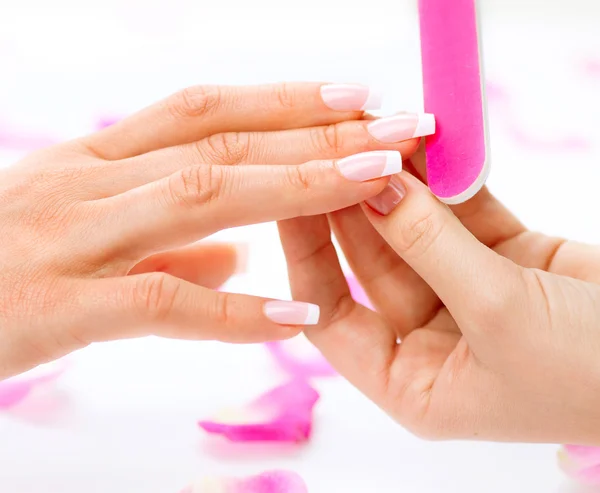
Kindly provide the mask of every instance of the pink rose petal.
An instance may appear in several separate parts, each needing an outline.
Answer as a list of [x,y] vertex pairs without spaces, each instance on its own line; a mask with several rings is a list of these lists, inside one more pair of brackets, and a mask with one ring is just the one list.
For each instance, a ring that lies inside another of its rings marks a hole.
[[[525,129],[518,125],[513,103],[512,103],[509,91],[501,85],[487,80],[487,97],[490,105],[493,110],[495,119],[502,123],[507,133],[515,143],[523,148],[546,153],[589,152],[593,147],[593,143],[574,134],[568,136],[568,129],[558,133],[559,135],[548,138],[539,137],[531,134]],[[564,138],[561,134],[567,134]]]
[[245,478],[207,478],[195,484],[184,489],[179,493],[307,493],[308,490],[305,483],[299,475],[295,473],[286,471],[269,471],[258,475]]
[[197,424],[207,433],[220,435],[233,442],[291,442],[296,443],[303,442],[309,439],[312,429],[312,414],[313,408],[319,398],[318,392],[302,379],[295,379],[268,392],[244,408],[228,414],[227,418],[211,421],[201,421]]
[[498,84],[491,81],[486,81],[486,96],[488,101],[494,103],[503,102],[507,100],[508,96],[506,91],[504,87]]
[[47,371],[43,371],[43,369],[27,373],[20,376],[8,379],[0,382],[0,410],[5,410],[10,409],[23,402],[26,398],[30,396],[34,390],[38,390],[42,387],[53,384],[62,374],[66,368],[65,363],[59,363]]
[[102,117],[97,121],[96,126],[97,129],[100,130],[113,125],[122,119],[118,117]]
[[600,447],[594,447],[576,446],[566,445],[559,452],[559,463],[564,472],[574,479],[583,483],[600,485]]
[[22,151],[32,151],[54,145],[59,141],[46,135],[23,132],[19,132],[4,126],[0,126],[0,148]]
[[577,136],[558,137],[551,139],[542,138],[531,135],[523,129],[515,125],[510,125],[509,130],[509,134],[515,142],[523,148],[539,151],[548,152],[584,152],[589,151],[592,147],[592,142]]
[[0,410],[13,418],[26,421],[33,424],[44,425],[66,423],[72,418],[70,396],[55,386],[56,380],[61,376],[68,366],[65,359],[52,364],[44,365],[22,375],[0,382]]
[[585,74],[590,77],[596,78],[600,78],[600,59],[590,59],[584,63],[583,69]]

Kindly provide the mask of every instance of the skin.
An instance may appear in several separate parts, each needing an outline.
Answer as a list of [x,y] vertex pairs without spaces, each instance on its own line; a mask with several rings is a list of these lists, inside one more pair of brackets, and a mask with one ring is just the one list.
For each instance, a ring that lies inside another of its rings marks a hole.
[[[363,151],[389,149],[411,157],[419,142],[383,144],[369,136],[363,112],[342,113],[329,110],[318,96],[320,84],[290,84],[247,88],[198,87],[185,90],[101,132],[35,154],[0,174],[0,312],[0,378],[11,376],[95,342],[148,335],[245,343],[286,338],[297,334],[302,327],[277,325],[263,315],[264,299],[213,291],[236,270],[237,253],[231,245],[198,245],[194,242],[225,228],[278,219],[295,299],[321,305],[321,323],[305,333],[344,376],[405,427],[422,437],[434,439],[472,438],[600,445],[599,390],[600,249],[530,232],[485,189],[465,205],[445,208],[427,190],[421,154],[399,176],[407,194],[393,212],[381,217],[363,202],[385,189],[388,178],[363,183],[349,182],[338,172],[335,159]],[[331,238],[332,230],[377,310],[377,314],[352,302]]]
[[236,270],[236,253],[230,245],[198,245],[193,243],[225,228],[329,212],[355,204],[382,191],[389,177],[358,184],[343,177],[336,165],[335,159],[370,150],[398,150],[410,156],[418,145],[417,141],[390,145],[378,142],[368,134],[362,112],[338,112],[327,108],[320,96],[320,84],[305,83],[250,87],[203,86],[186,89],[98,133],[32,155],[11,168],[0,171],[0,238],[0,325],[0,379],[11,376],[95,342],[152,335],[176,338],[215,340],[244,343],[288,338],[297,334],[302,327],[277,325],[264,315],[265,299],[213,291]]
[[[319,301],[322,309],[320,325],[304,331],[340,373],[396,420],[416,434],[429,439],[475,439],[600,445],[600,330],[600,248],[545,236],[528,230],[485,189],[467,203],[449,209],[434,198],[425,185],[423,156],[419,153],[398,177],[407,194],[392,212],[384,217],[364,204],[314,218],[291,219],[280,223],[280,233],[286,254],[294,297],[299,300]],[[333,229],[347,259],[377,310],[377,314],[352,301],[330,236]]]

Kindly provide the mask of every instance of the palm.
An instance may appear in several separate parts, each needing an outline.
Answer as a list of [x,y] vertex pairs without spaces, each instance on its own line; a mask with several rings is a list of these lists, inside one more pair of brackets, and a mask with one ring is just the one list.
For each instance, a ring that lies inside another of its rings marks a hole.
[[[385,387],[381,389],[386,394],[372,397],[385,404],[385,408],[393,415],[399,413],[400,407],[405,418],[407,414],[415,420],[427,421],[431,423],[418,423],[426,429],[431,429],[432,423],[438,423],[453,402],[465,402],[483,380],[491,377],[470,347],[459,326],[443,303],[436,296],[435,307],[428,312],[425,322],[414,327],[405,334],[389,367],[389,378]],[[514,235],[488,246],[501,255],[524,267],[535,268],[561,275],[596,283],[600,282],[600,257],[595,249],[516,229]],[[471,215],[470,229],[475,233],[486,227],[473,220],[477,215]],[[460,206],[455,212],[461,213]]]
[[[443,420],[456,416],[451,407],[469,408],[469,400],[494,387],[496,375],[483,365],[452,316],[428,284],[411,269],[376,231],[358,205],[332,214],[328,217],[300,218],[281,223],[280,230],[288,263],[292,290],[296,299],[317,302],[322,306],[322,326],[305,331],[307,335],[333,365],[360,390],[394,416],[401,416],[405,424],[409,421],[431,430],[426,421],[443,426]],[[594,252],[581,252],[581,247],[530,232],[485,189],[469,202],[452,208],[455,215],[478,241],[519,265],[597,282],[600,278],[600,256]],[[377,313],[355,304],[350,297],[337,261],[337,253],[331,242],[331,229],[336,236],[352,269],[377,308]],[[413,169],[408,162],[408,170],[417,177],[424,168],[417,163]]]

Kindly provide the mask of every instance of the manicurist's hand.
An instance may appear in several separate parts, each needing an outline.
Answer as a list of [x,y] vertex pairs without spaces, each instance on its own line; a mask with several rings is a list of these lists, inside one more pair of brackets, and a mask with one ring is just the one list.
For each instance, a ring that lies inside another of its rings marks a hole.
[[[450,209],[436,200],[418,177],[424,176],[424,166],[408,163],[407,169],[395,177],[381,194],[365,203],[322,217],[292,219],[279,224],[295,299],[322,305],[320,325],[306,329],[306,334],[340,372],[396,420],[420,436],[435,439],[479,439],[600,445],[600,248],[564,241],[528,231],[485,189],[467,203]],[[377,310],[377,314],[355,303],[351,297],[329,236],[332,228],[351,266]]]
[[195,87],[181,92],[98,133],[34,154],[15,166],[0,172],[0,378],[7,377],[95,342],[154,334],[168,337],[246,342],[285,338],[295,335],[302,326],[318,322],[318,306],[211,291],[235,271],[235,251],[229,246],[191,244],[224,228],[328,212],[355,204],[381,192],[390,178],[381,178],[399,170],[402,155],[411,155],[418,142],[399,143],[399,134],[414,133],[414,121],[404,116],[401,123],[373,130],[363,118],[363,110],[374,109],[375,96],[364,86],[307,83],[254,87]]

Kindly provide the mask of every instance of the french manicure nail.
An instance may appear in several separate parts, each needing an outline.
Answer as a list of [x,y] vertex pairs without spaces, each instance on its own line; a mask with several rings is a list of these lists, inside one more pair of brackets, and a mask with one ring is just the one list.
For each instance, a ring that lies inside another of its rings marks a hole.
[[406,189],[405,187],[399,178],[394,176],[384,190],[378,195],[367,200],[366,204],[381,215],[386,216],[390,214],[399,204],[406,194]]
[[372,151],[358,154],[339,160],[337,164],[339,169],[343,176],[352,181],[362,182],[399,173],[402,169],[402,157],[399,151]]
[[317,325],[320,315],[320,308],[316,305],[307,303],[291,301],[270,301],[265,303],[264,308],[264,313],[269,319],[278,324],[285,325]]
[[335,111],[363,111],[376,110],[381,108],[382,100],[381,94],[373,90],[366,86],[355,84],[330,84],[321,86],[321,96],[325,104],[331,109]]
[[367,125],[369,133],[376,139],[384,143],[394,143],[434,134],[436,130],[436,122],[433,114],[412,114],[406,113],[375,120]]

